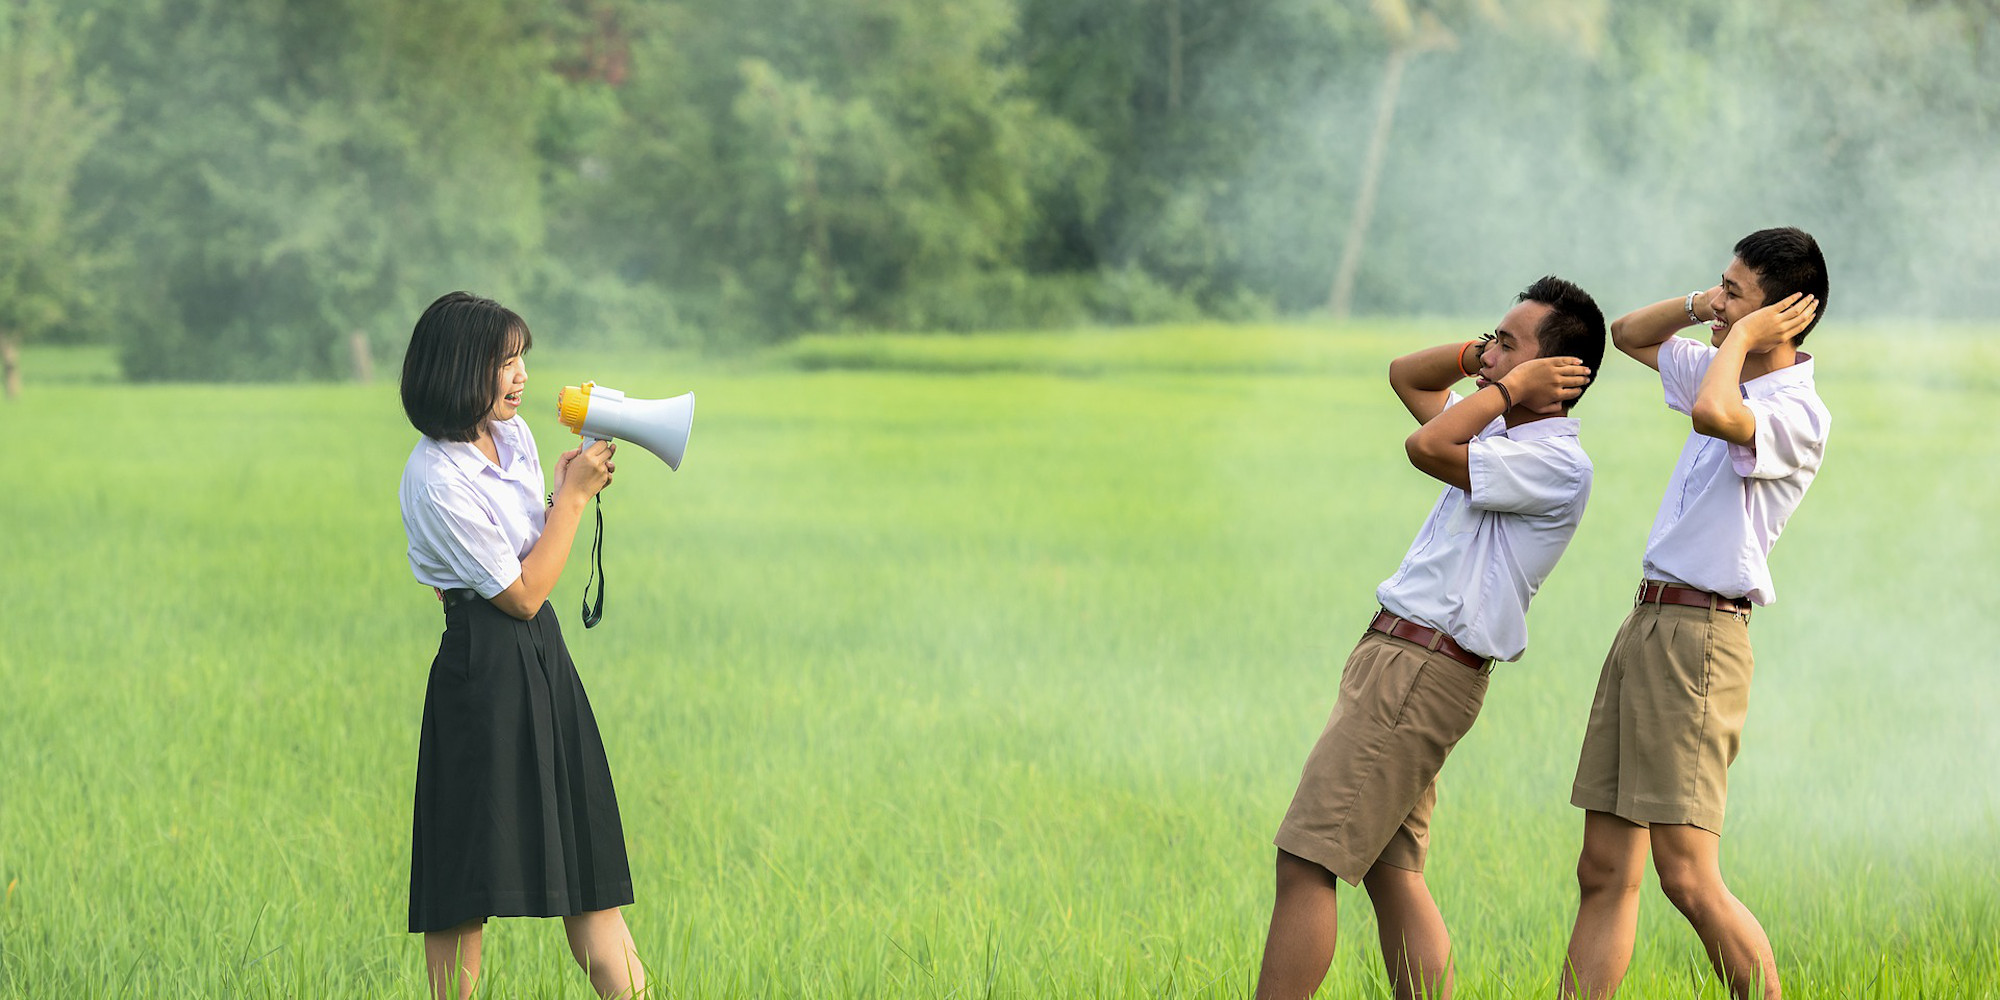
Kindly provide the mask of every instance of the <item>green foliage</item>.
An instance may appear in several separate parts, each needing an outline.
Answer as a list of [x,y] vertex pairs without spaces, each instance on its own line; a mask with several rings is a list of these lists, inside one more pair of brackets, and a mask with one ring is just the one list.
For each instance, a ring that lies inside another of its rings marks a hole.
[[1019,69],[1000,58],[1014,27],[1009,2],[946,5],[883,2],[837,5],[745,3],[696,11],[693,5],[670,5],[634,22],[634,77],[619,91],[629,125],[601,155],[602,182],[576,185],[577,244],[561,246],[614,271],[673,287],[695,323],[722,331],[702,339],[770,341],[806,328],[925,324],[940,286],[1015,282],[1023,272],[1022,252],[1043,200],[1059,189],[1096,183],[1085,138],[1023,96]]
[[[1103,188],[1056,201],[1037,247],[1052,264],[1116,275],[1144,272],[1210,308],[1224,308],[1246,291],[1256,298],[1271,297],[1270,274],[1256,274],[1266,254],[1298,255],[1308,246],[1293,233],[1275,232],[1245,206],[1284,204],[1276,212],[1294,220],[1303,215],[1258,172],[1259,159],[1311,119],[1314,100],[1348,62],[1371,57],[1368,41],[1341,5],[1302,0],[1137,3],[1024,0],[1020,52],[1037,99],[1077,126],[1109,160]],[[1330,263],[1320,259],[1306,264],[1318,274]]]
[[527,251],[541,238],[534,119],[521,113],[537,77],[507,69],[535,63],[541,51],[526,4],[323,4],[170,2],[112,4],[98,12],[91,36],[100,60],[119,66],[134,97],[126,107],[128,126],[103,144],[97,155],[94,196],[120,208],[115,227],[145,249],[126,277],[155,307],[121,325],[127,373],[136,378],[289,378],[344,374],[346,337],[358,330],[387,346],[435,293],[466,285],[501,294],[519,285]]
[[1368,330],[1283,324],[1219,326],[1209,323],[1079,329],[1059,336],[1041,332],[993,332],[974,337],[944,337],[928,334],[808,334],[770,353],[771,358],[807,371],[852,370],[963,374],[1005,372],[1084,377],[1113,375],[1164,374],[1212,376],[1228,374],[1340,376],[1354,360],[1358,340],[1430,337],[1432,329],[1421,326],[1380,327]]
[[89,316],[103,252],[79,239],[87,219],[74,203],[73,191],[80,162],[115,119],[115,105],[99,81],[83,74],[69,26],[57,21],[58,7],[40,0],[0,0],[0,341],[31,342],[67,333],[73,338]]
[[[905,329],[959,331],[1077,326],[1088,323],[1155,323],[1198,318],[1208,313],[1195,297],[1134,266],[1096,273],[1029,275],[1014,271],[998,273],[972,273],[928,282],[911,289],[899,302],[898,322],[882,324]],[[1233,315],[1240,318],[1262,314],[1262,303],[1245,299]]]
[[[1576,279],[1614,311],[1707,279],[1734,238],[1765,224],[1799,224],[1821,236],[1836,274],[1831,308],[1976,318],[2000,309],[1997,162],[1985,141],[2000,117],[2000,17],[1991,0],[1784,2],[1541,0],[969,0],[499,0],[330,0],[7,0],[9,73],[0,241],[0,321],[27,336],[117,342],[131,378],[328,378],[348,374],[350,337],[391,358],[423,304],[455,287],[499,296],[564,341],[745,351],[812,331],[999,328],[1307,313],[1323,306],[1349,231],[1366,217],[1352,306],[1374,314],[1482,313],[1542,272]],[[1367,156],[1377,121],[1391,122],[1380,158]],[[1363,175],[1378,178],[1372,210],[1360,205]],[[1377,105],[1397,80],[1391,117]]]

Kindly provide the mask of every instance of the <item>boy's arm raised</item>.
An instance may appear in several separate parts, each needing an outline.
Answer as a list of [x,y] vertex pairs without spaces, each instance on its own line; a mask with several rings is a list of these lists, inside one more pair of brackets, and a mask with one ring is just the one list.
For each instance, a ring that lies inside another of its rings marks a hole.
[[1808,326],[1816,314],[1817,300],[1812,296],[1796,293],[1783,300],[1760,309],[1738,321],[1730,331],[1704,375],[1691,410],[1692,427],[1698,433],[1740,445],[1751,445],[1756,433],[1756,418],[1744,403],[1740,386],[1744,361],[1750,353],[1771,350]]
[[1445,409],[1450,388],[1459,381],[1477,372],[1482,364],[1480,359],[1481,339],[1434,347],[1395,359],[1390,365],[1389,376],[1392,387],[1402,402],[1419,424],[1426,423]]
[[1441,412],[1406,439],[1406,451],[1413,466],[1437,480],[1470,492],[1469,443],[1494,419],[1517,407],[1544,416],[1561,415],[1563,401],[1576,398],[1588,383],[1591,371],[1573,356],[1531,360],[1518,365],[1502,379]]
[[1609,328],[1614,346],[1629,356],[1657,371],[1659,346],[1683,328],[1715,319],[1709,303],[1716,289],[1712,288],[1695,294],[1660,301],[1633,311],[1614,321]]

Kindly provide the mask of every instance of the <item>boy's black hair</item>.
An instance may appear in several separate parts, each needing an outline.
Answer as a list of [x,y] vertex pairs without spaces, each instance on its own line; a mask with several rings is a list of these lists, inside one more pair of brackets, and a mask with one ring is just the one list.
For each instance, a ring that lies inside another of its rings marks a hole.
[[434,440],[470,442],[477,439],[480,424],[490,412],[500,396],[497,375],[508,358],[529,351],[533,339],[526,323],[517,314],[493,301],[460,290],[441,296],[428,307],[416,323],[404,359],[400,390],[405,413],[415,428]]
[[[1538,302],[1552,307],[1535,332],[1539,348],[1537,357],[1574,356],[1592,371],[1591,381],[1602,364],[1606,338],[1606,327],[1602,312],[1591,296],[1572,282],[1550,275],[1538,279],[1517,295],[1517,302]],[[1565,411],[1574,406],[1588,388],[1587,382],[1576,398],[1564,401]]]
[[1741,239],[1734,247],[1734,255],[1756,274],[1765,296],[1762,306],[1772,305],[1795,293],[1811,294],[1817,301],[1817,311],[1812,322],[1792,338],[1792,345],[1798,346],[1825,315],[1829,286],[1826,264],[1820,248],[1811,235],[1795,227],[1784,227],[1757,231]]

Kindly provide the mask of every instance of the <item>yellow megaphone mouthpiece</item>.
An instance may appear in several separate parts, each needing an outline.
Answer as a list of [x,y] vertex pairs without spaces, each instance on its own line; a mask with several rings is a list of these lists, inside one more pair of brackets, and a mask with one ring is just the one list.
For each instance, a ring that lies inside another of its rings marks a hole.
[[589,407],[589,398],[595,382],[586,382],[581,386],[566,386],[561,392],[559,398],[559,420],[574,432],[581,434]]

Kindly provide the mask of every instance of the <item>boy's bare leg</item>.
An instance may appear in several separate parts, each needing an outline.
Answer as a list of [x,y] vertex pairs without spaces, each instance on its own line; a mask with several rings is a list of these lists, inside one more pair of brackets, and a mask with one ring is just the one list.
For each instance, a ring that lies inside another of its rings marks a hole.
[[1586,810],[1584,841],[1577,868],[1580,902],[1561,980],[1560,997],[1596,1000],[1613,996],[1627,971],[1634,945],[1642,884],[1649,843],[1648,829],[1608,813]]
[[1781,989],[1771,946],[1762,926],[1724,884],[1719,865],[1720,835],[1694,826],[1654,824],[1651,835],[1655,865],[1665,894],[1688,920],[1700,938],[1719,977],[1727,984],[1733,997],[1779,1000]]
[[1310,996],[1324,980],[1333,958],[1337,934],[1337,877],[1323,867],[1279,849],[1276,864],[1276,890],[1271,924],[1255,994],[1256,1000],[1299,1000]]
[[645,994],[646,976],[621,910],[613,908],[564,917],[565,932],[574,958],[587,972],[596,991],[604,998],[636,998]]
[[472,921],[444,931],[424,933],[424,944],[428,980],[434,1000],[464,1000],[471,995],[480,972],[483,921]]
[[1377,917],[1383,957],[1397,1000],[1449,1000],[1454,981],[1447,928],[1421,874],[1378,862],[1363,879]]

